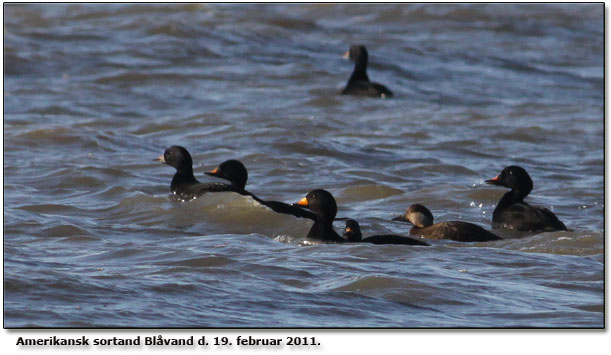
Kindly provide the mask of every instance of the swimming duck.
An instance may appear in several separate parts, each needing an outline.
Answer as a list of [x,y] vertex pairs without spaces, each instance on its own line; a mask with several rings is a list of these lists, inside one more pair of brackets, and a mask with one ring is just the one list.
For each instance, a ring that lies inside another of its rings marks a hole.
[[313,213],[298,206],[278,201],[263,200],[245,189],[248,177],[248,173],[243,163],[237,160],[227,160],[211,171],[205,174],[230,181],[233,191],[237,192],[243,195],[252,197],[253,199],[278,213],[287,214],[302,218],[316,219],[316,215]]
[[201,183],[193,176],[192,158],[189,152],[183,146],[171,146],[165,150],[164,154],[153,160],[175,167],[176,172],[172,179],[170,187],[172,193],[185,200],[194,199],[206,193],[211,192],[234,191],[233,187],[227,184],[214,182],[208,183]]
[[344,54],[344,58],[349,59],[356,63],[353,71],[346,86],[340,94],[345,95],[368,96],[373,97],[389,98],[393,96],[393,94],[390,90],[383,85],[369,81],[366,71],[368,62],[368,53],[364,45],[354,45]]
[[420,204],[413,204],[405,211],[404,215],[393,218],[393,220],[410,222],[413,226],[410,231],[410,235],[418,235],[424,238],[433,239],[446,239],[463,242],[483,242],[488,241],[501,240],[502,238],[474,224],[461,221],[449,221],[433,224],[434,217],[431,212],[427,208]]
[[555,214],[546,208],[530,205],[522,200],[530,193],[533,188],[533,182],[526,170],[519,166],[507,166],[497,177],[484,181],[489,184],[511,188],[509,192],[505,193],[498,203],[493,213],[492,220],[492,228],[503,228],[521,231],[539,232],[546,231],[567,230],[567,227],[559,220]]
[[345,241],[333,228],[332,224],[337,213],[337,205],[335,199],[328,191],[322,189],[318,189],[310,192],[303,198],[297,204],[313,211],[316,215],[315,221],[306,238],[320,240],[328,242],[333,242],[340,243]]
[[401,244],[408,245],[429,246],[425,242],[402,236],[396,235],[375,235],[362,239],[362,235],[359,223],[353,219],[347,219],[345,225],[343,235],[347,240],[349,242],[361,242],[377,244]]

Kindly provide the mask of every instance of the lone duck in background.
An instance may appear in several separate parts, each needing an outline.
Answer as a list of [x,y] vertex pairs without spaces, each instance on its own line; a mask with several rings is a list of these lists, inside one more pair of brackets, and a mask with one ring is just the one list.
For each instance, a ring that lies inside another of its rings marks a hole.
[[333,242],[340,243],[346,241],[334,231],[332,224],[337,213],[337,205],[335,199],[328,191],[322,189],[318,189],[310,192],[303,198],[297,204],[313,211],[316,215],[316,219],[307,236],[308,239],[313,239],[328,242]]
[[484,242],[488,241],[501,240],[502,238],[474,224],[461,221],[450,221],[433,224],[434,217],[431,212],[427,208],[420,204],[413,204],[406,210],[404,215],[393,218],[393,220],[410,222],[413,226],[410,231],[410,235],[418,235],[424,238],[433,239],[447,239],[462,242]]
[[530,193],[533,188],[533,183],[528,173],[522,167],[516,166],[507,166],[497,177],[484,181],[489,184],[511,188],[509,192],[505,193],[498,203],[493,213],[492,220],[492,228],[503,228],[521,231],[539,232],[546,231],[567,230],[566,226],[558,219],[554,213],[543,207],[532,206],[522,200]]
[[316,214],[303,208],[282,202],[276,201],[263,200],[245,189],[248,177],[248,173],[243,163],[237,160],[228,160],[219,165],[218,167],[211,171],[205,174],[227,180],[231,182],[232,191],[234,191],[243,195],[252,197],[253,199],[278,213],[287,214],[302,218],[316,219]]
[[344,54],[344,58],[349,59],[355,63],[355,66],[351,76],[346,86],[340,94],[345,95],[368,96],[373,97],[389,98],[393,96],[393,94],[390,90],[383,85],[376,83],[370,81],[366,72],[368,61],[368,53],[364,45],[354,45]]
[[396,235],[375,235],[362,239],[362,234],[359,223],[356,220],[348,219],[345,224],[343,235],[347,240],[349,242],[360,242],[378,244],[397,244],[408,245],[429,246],[425,242],[402,236]]
[[231,185],[216,182],[206,183],[201,183],[193,176],[192,158],[189,152],[183,146],[171,146],[165,150],[164,154],[153,160],[175,167],[176,172],[172,179],[170,187],[172,193],[184,200],[188,200],[196,198],[208,192],[236,191]]

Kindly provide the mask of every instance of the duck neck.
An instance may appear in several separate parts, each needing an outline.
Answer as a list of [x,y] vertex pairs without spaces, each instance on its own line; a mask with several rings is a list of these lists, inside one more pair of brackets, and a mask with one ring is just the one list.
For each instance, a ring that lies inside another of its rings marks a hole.
[[524,203],[523,199],[528,195],[529,191],[525,192],[517,189],[512,189],[504,194],[502,198],[499,201],[493,213],[493,219],[501,213],[510,206],[516,203]]
[[171,191],[177,194],[178,187],[182,185],[189,184],[193,184],[198,183],[193,174],[192,169],[181,169],[175,173],[171,182]]
[[337,240],[342,238],[333,230],[332,222],[325,220],[317,220],[313,225],[310,230],[308,234],[307,238],[311,239],[326,240]]
[[349,82],[362,81],[369,81],[369,79],[366,72],[367,63],[366,59],[365,61],[360,60],[360,61],[355,62],[355,66],[352,74],[350,78],[349,77]]
[[232,181],[231,184],[232,188],[240,192],[246,192],[245,188],[246,182],[247,181]]

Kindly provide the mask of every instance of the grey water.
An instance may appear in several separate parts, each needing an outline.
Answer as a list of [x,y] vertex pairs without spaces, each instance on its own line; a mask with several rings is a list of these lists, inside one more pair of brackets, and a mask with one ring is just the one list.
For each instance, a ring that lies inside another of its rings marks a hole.
[[[4,327],[604,327],[604,4],[590,4],[4,4]],[[470,244],[433,240],[430,247],[354,244],[314,244],[305,240],[311,221],[275,213],[249,198],[232,193],[213,194],[182,203],[170,195],[169,184],[175,169],[152,161],[171,145],[183,145],[193,154],[195,175],[202,181],[216,181],[203,174],[230,158],[242,161],[249,170],[248,189],[263,198],[296,203],[311,190],[323,187],[337,197],[339,216],[358,219],[365,235],[388,233],[407,235],[411,226],[390,220],[415,202],[427,205],[438,221],[465,220],[489,229],[493,209],[507,189],[483,184],[508,165],[524,166],[535,182],[528,202],[550,208],[570,230],[526,235],[497,230],[503,241]],[[394,91],[392,100],[339,96],[354,65],[341,57],[351,44],[365,44],[369,52],[369,77]]]

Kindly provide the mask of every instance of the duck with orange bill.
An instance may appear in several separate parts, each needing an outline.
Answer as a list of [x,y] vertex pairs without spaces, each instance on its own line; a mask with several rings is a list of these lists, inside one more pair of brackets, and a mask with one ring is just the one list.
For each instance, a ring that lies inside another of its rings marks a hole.
[[521,231],[537,232],[548,231],[567,230],[567,227],[558,218],[555,214],[546,208],[530,205],[523,200],[533,190],[533,182],[526,170],[519,166],[508,166],[502,170],[500,174],[494,178],[484,181],[488,184],[510,188],[511,190],[505,193],[498,203],[493,213],[492,220],[492,228],[503,228]]
[[307,236],[308,239],[311,239],[334,243],[341,243],[346,241],[333,229],[332,224],[337,213],[337,204],[332,194],[325,190],[321,189],[317,189],[310,192],[296,204],[298,205],[307,208],[315,213],[316,216],[313,224]]
[[188,200],[196,198],[210,192],[236,191],[231,185],[216,182],[204,183],[198,181],[193,175],[192,158],[189,152],[183,146],[171,146],[165,150],[164,154],[153,160],[175,167],[176,171],[172,179],[170,187],[171,192],[183,200]]
[[306,218],[315,220],[316,216],[313,212],[309,211],[297,206],[278,201],[263,200],[245,189],[248,177],[248,172],[245,166],[239,160],[229,160],[220,164],[218,167],[211,171],[205,174],[230,181],[232,189],[237,192],[243,195],[252,197],[254,200],[278,213],[287,214],[302,218]]

